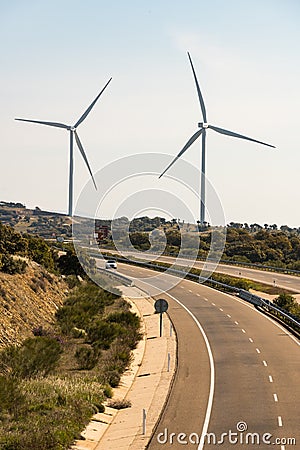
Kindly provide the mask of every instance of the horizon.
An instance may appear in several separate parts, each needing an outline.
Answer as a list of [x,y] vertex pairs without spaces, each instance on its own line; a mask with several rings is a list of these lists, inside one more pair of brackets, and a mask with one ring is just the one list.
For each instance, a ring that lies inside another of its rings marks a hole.
[[[174,219],[176,219],[176,224],[195,225],[198,223],[186,222],[184,219],[178,218],[169,219],[165,217],[161,216],[140,216],[131,218],[124,216],[117,217],[113,219],[106,217],[94,217],[75,215],[74,218],[78,217],[85,219],[100,220],[107,221],[118,220],[122,218],[126,218],[130,223],[134,220],[145,218],[149,218],[151,220],[157,218],[166,220],[166,222],[170,222]],[[280,227],[287,227],[293,230],[299,230],[300,226],[292,226],[286,223],[281,224],[275,223],[270,223],[254,221],[252,222],[231,220],[226,223],[225,227],[229,227],[231,223],[235,224],[248,225],[259,225],[264,229],[265,224],[271,227],[273,225],[277,225],[278,229],[274,231],[280,231]],[[22,204],[25,209],[33,211],[37,208],[42,212],[50,213],[54,214],[62,215],[66,217],[69,217],[66,212],[60,211],[46,210],[42,209],[37,205],[33,208],[28,208],[24,203],[4,200],[0,200],[0,206],[8,206],[4,203],[16,203]],[[224,225],[210,225],[208,221],[208,225],[213,228],[224,227]],[[15,208],[19,208],[16,205]]]

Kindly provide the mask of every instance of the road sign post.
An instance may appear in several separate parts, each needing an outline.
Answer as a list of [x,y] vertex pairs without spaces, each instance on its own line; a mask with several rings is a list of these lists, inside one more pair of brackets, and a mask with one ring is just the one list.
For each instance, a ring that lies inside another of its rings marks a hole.
[[162,337],[163,321],[163,316],[162,318],[163,313],[167,311],[168,309],[168,302],[164,299],[159,299],[155,302],[154,306],[157,313],[158,312],[160,315],[160,337]]

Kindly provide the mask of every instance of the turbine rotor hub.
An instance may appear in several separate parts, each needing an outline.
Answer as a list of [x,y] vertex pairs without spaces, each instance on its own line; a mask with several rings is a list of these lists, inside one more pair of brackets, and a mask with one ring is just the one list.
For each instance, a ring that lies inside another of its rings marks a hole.
[[208,123],[206,123],[200,122],[199,124],[198,122],[198,127],[201,128],[207,129],[209,127]]
[[70,127],[70,131],[74,132],[75,130],[76,132],[76,128],[72,126]]

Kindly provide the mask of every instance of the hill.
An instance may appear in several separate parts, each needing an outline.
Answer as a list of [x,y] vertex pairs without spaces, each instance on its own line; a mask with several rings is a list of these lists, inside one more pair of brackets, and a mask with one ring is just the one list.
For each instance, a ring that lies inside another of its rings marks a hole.
[[33,336],[33,330],[39,327],[47,328],[48,329],[52,327],[56,311],[63,303],[68,291],[66,283],[59,277],[46,271],[43,267],[36,263],[28,261],[25,273],[12,275],[0,272],[0,314],[1,318],[0,337],[0,348],[10,344],[18,344],[27,338]]

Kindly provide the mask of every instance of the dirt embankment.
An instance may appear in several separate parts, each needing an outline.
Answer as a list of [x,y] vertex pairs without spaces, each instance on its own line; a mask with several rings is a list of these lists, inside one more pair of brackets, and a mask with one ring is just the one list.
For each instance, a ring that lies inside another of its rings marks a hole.
[[15,344],[19,343],[26,338],[32,336],[32,330],[40,326],[46,328],[50,328],[54,322],[54,315],[58,307],[62,305],[68,291],[66,283],[60,278],[48,272],[36,263],[30,262],[24,274],[10,275],[0,272],[0,348],[10,344]]

